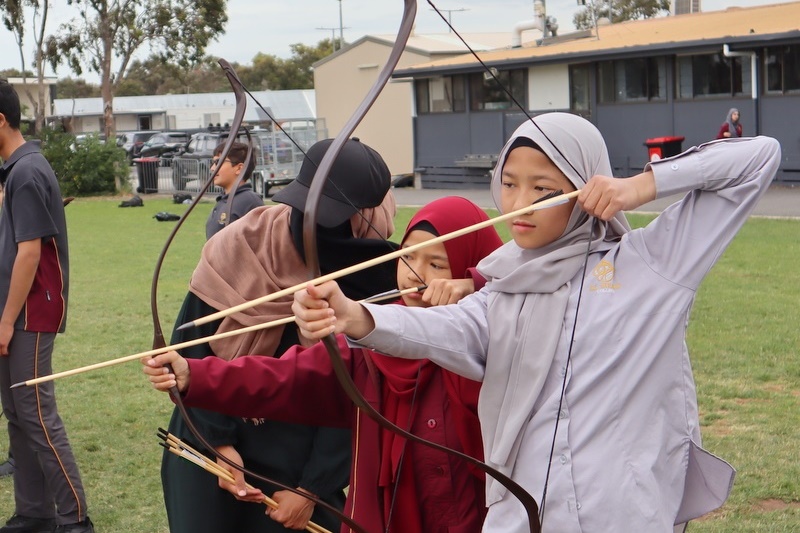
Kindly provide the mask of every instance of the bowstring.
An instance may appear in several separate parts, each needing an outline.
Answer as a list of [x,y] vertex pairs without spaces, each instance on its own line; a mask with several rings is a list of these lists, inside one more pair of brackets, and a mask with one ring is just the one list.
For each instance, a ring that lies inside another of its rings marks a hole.
[[[306,160],[310,161],[318,170],[319,164],[308,156],[306,151],[283,127],[270,112],[250,91],[239,79],[238,82],[244,91],[279,129],[303,155]],[[354,209],[364,223],[389,246],[392,251],[394,251],[393,247],[389,244],[388,235],[384,237],[371,222],[340,188],[333,180],[327,181],[332,185],[344,200],[349,205]],[[414,269],[403,256],[399,258],[418,280],[422,285],[426,285],[425,281]]]
[[[582,297],[589,256],[597,218],[593,217],[585,256],[572,331],[566,361],[558,406],[545,479],[539,511],[539,523],[543,523],[547,492],[559,423],[559,416],[562,408],[566,390],[567,376],[569,369],[577,324],[578,314]],[[522,112],[537,129],[566,163],[570,166],[577,176],[583,176],[578,170],[536,122],[533,117],[518,100],[514,95],[499,79],[494,72],[479,56],[475,51],[452,25],[432,0],[425,0],[464,45],[470,53],[491,76],[496,84]]]

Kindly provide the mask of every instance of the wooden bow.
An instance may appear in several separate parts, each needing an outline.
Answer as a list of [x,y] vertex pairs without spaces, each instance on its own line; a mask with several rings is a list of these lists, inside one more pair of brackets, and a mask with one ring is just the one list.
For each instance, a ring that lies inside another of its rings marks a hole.
[[[320,499],[301,492],[295,488],[249,470],[237,464],[217,452],[213,445],[208,442],[199,431],[193,422],[183,402],[177,387],[173,387],[170,391],[170,395],[177,407],[189,430],[203,447],[223,462],[247,475],[307,498],[335,515],[357,533],[367,533],[366,531],[335,507]],[[159,276],[168,249],[181,226],[190,213],[199,202],[203,195],[211,186],[222,165],[218,164],[195,199],[173,229],[160,253],[154,272],[151,288],[151,308],[154,332],[153,349],[162,348],[166,345],[158,314],[157,289]],[[236,108],[231,130],[238,133],[243,121],[246,108],[246,96],[241,82],[230,64],[223,59],[219,59],[219,63],[231,83],[236,99]],[[219,156],[219,161],[224,161],[227,157],[236,138],[235,134],[229,136]],[[251,154],[249,150],[248,155],[248,161]]]
[[[388,60],[368,94],[329,147],[318,168],[311,183],[304,211],[303,238],[306,262],[310,278],[314,279],[320,275],[319,260],[316,248],[317,211],[324,186],[333,164],[344,145],[368,111],[389,79],[401,56],[413,28],[417,5],[415,0],[404,0],[404,11],[400,30],[392,49]],[[492,477],[504,486],[519,499],[525,508],[529,520],[531,533],[539,533],[538,507],[533,497],[509,477],[486,464],[468,455],[421,438],[393,424],[373,408],[356,387],[341,356],[334,336],[330,335],[322,340],[330,355],[334,371],[347,394],[356,405],[384,429],[396,433],[409,440],[455,456],[464,461],[473,465]]]

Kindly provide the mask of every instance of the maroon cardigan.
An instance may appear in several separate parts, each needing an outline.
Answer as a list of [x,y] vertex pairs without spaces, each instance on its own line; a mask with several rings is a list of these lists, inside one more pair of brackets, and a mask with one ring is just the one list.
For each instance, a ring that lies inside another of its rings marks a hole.
[[[191,370],[190,386],[184,397],[187,405],[250,418],[266,418],[287,422],[336,427],[353,428],[353,461],[345,513],[370,532],[385,531],[384,496],[378,482],[381,459],[381,428],[352,404],[335,377],[328,354],[321,342],[310,348],[293,347],[280,358],[245,356],[228,362],[216,357],[187,360]],[[406,533],[479,533],[485,514],[485,483],[463,461],[425,446],[412,444],[414,461],[402,468],[414,468],[423,531]],[[468,400],[476,422],[467,446],[462,445],[451,417],[442,374],[447,371],[436,366],[437,370],[426,389],[416,392],[416,415],[411,428],[411,433],[461,451],[480,447],[480,435],[477,423],[477,385],[465,387],[474,391],[474,397]],[[355,384],[372,406],[380,412],[384,385],[376,369],[365,360],[371,352],[348,347],[340,335],[337,340],[345,362]],[[349,533],[350,529],[343,525],[341,533]],[[394,509],[393,513],[403,513],[403,509]]]

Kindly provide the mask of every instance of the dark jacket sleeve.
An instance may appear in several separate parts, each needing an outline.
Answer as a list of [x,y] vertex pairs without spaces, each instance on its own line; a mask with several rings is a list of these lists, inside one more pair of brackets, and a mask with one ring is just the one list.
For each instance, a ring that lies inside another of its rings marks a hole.
[[[190,415],[200,433],[214,446],[237,444],[237,430],[235,421],[229,417],[212,410],[200,409],[190,409]],[[192,293],[188,293],[178,314],[177,323],[181,324],[217,311],[205,303]],[[198,327],[180,331],[174,331],[170,342],[174,344],[214,334],[218,326],[218,321]],[[213,353],[209,345],[206,343],[201,345],[190,347],[180,351],[181,355],[188,359],[198,359],[206,357]]]
[[[265,418],[278,421],[330,427],[350,428],[354,411],[352,403],[344,392],[335,375],[327,351],[321,342],[309,348],[294,346],[279,358],[256,356],[244,356],[228,362],[215,357],[209,357],[199,360],[189,359],[190,375],[190,385],[184,396],[184,402],[188,405],[205,409],[213,409],[228,415],[252,418]],[[337,336],[337,342],[349,373],[353,376],[354,362],[363,360],[360,349],[350,349],[343,336]]]

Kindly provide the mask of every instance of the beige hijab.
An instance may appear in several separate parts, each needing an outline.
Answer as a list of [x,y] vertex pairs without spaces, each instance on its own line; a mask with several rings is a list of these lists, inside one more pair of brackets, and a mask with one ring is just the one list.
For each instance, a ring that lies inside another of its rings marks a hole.
[[[223,310],[306,281],[306,267],[293,243],[290,231],[291,207],[284,204],[255,209],[212,237],[204,246],[200,260],[190,280],[190,291],[215,309]],[[230,337],[211,342],[210,346],[217,356],[227,360],[249,354],[274,355],[285,327],[281,326]],[[354,238],[386,238],[394,232],[393,220],[396,210],[394,196],[389,192],[380,206],[361,210],[350,218]],[[290,316],[292,295],[236,313],[223,319],[216,332],[221,333]],[[375,229],[382,235],[376,236]]]
[[[554,242],[542,248],[529,250],[521,248],[511,241],[481,262],[477,270],[489,280],[488,320],[490,335],[484,380],[478,407],[487,462],[507,475],[511,475],[525,426],[533,414],[533,408],[549,372],[562,331],[573,327],[563,323],[571,288],[570,282],[582,267],[590,238],[592,252],[608,249],[631,228],[621,213],[609,222],[597,221],[592,235],[592,221],[576,204],[564,233]],[[591,123],[577,116],[564,113],[548,113],[526,122],[515,131],[501,152],[492,178],[491,189],[496,204],[500,209],[501,173],[510,147],[519,136],[534,141],[576,187],[580,189],[593,174],[612,175],[607,149],[600,133]],[[487,505],[497,501],[505,494],[505,489],[495,481],[488,478]]]

